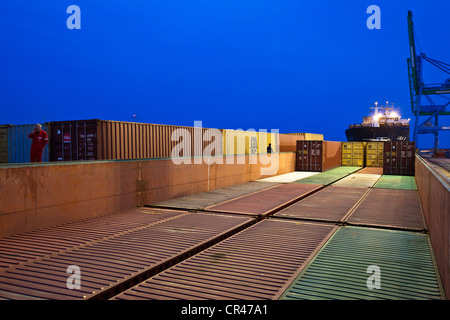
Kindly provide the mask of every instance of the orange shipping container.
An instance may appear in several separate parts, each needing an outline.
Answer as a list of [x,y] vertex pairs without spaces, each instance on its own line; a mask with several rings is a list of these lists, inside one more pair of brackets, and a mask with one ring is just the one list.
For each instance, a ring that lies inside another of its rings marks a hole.
[[[174,157],[196,156],[202,156],[206,147],[213,148],[212,155],[222,154],[222,131],[214,128],[214,133],[207,128],[178,126],[103,120],[89,120],[51,122],[52,137],[51,142],[51,161],[101,160],[157,158],[168,158],[172,156],[175,146],[179,147]],[[179,132],[175,132],[178,129],[184,129]],[[217,135],[218,141],[213,137]],[[177,139],[172,142],[172,137]]]

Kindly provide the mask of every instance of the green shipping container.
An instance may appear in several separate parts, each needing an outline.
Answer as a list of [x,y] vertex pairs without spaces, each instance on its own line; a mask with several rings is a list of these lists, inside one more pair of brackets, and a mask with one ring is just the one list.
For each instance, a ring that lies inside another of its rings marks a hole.
[[330,299],[343,300],[378,300],[382,299],[393,300],[408,300],[412,299],[427,300],[432,299],[436,300],[446,299],[432,252],[428,235],[420,233],[356,227],[341,227],[324,246],[315,257],[283,294],[280,299],[291,300],[326,300]]

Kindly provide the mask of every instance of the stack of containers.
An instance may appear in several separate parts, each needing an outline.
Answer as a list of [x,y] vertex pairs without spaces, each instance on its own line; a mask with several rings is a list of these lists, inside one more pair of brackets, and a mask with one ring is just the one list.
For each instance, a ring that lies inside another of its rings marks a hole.
[[364,167],[364,158],[365,142],[342,142],[342,165],[345,166]]
[[371,167],[383,167],[383,158],[384,142],[369,142],[367,143],[366,154],[366,166]]
[[[94,119],[90,120],[83,120],[51,122],[51,161],[103,160],[158,158],[201,156],[206,147],[213,143],[215,148],[211,155],[222,154],[222,141],[216,141],[213,134],[206,128],[177,126],[104,120]],[[216,134],[222,139],[222,131],[217,129]]]

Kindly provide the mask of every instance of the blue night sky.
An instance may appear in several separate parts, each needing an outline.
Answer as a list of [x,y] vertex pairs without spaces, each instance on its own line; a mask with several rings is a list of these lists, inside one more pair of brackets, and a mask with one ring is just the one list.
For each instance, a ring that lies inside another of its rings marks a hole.
[[[324,133],[326,140],[345,141],[345,130],[349,124],[358,123],[370,112],[370,107],[375,101],[395,103],[404,118],[413,118],[411,111],[406,60],[408,55],[407,11],[412,9],[418,48],[432,58],[450,63],[449,23],[450,1],[360,0],[330,1],[271,0],[109,0],[33,1],[5,1],[0,12],[1,67],[0,100],[1,112],[0,123],[22,124],[58,120],[101,119],[193,126],[195,120],[202,120],[204,127],[239,129],[279,129],[281,133],[292,132]],[[370,30],[366,27],[367,7],[373,4],[381,7],[381,30]],[[66,25],[68,5],[78,5],[81,9],[81,30],[69,30]],[[443,82],[449,75],[426,67],[424,77],[426,83]],[[431,147],[431,136],[420,135],[420,147]],[[450,133],[441,133],[441,147],[450,147]],[[440,122],[450,125],[450,117],[442,117]]]

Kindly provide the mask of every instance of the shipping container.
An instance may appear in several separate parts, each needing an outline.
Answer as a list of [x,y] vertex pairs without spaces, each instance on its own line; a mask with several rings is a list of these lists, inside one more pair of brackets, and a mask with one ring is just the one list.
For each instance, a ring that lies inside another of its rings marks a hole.
[[287,134],[279,134],[279,144],[280,152],[296,152],[297,145],[297,141],[305,141],[304,136]]
[[222,154],[222,130],[197,127],[189,127],[142,123],[102,120],[95,119],[91,120],[59,121],[51,123],[52,138],[51,143],[51,161],[101,160],[114,159],[168,158],[172,157],[191,157],[202,156],[207,148],[213,156]]
[[325,141],[306,141],[297,141],[296,166],[296,171],[301,171],[322,172],[341,166],[341,142]]
[[258,148],[257,153],[268,153],[269,149],[268,148],[270,143],[271,150],[271,153],[278,153],[280,152],[279,143],[279,135],[278,133],[266,132],[259,132],[258,130],[257,134]]
[[415,142],[399,141],[384,141],[383,174],[386,175],[414,175],[415,169]]
[[384,142],[369,142],[367,143],[366,152],[366,166],[369,167],[383,167],[383,158]]
[[323,134],[305,133],[288,133],[288,135],[292,135],[301,136],[304,138],[301,140],[319,141],[324,141],[324,136]]
[[[25,124],[21,125],[13,125],[9,126],[8,131],[8,163],[26,163],[30,162],[30,152],[32,141],[28,136],[34,129],[35,124]],[[42,162],[49,162],[49,150],[50,146],[49,143],[43,148]],[[50,127],[48,123],[42,123],[42,130],[46,132],[50,142],[51,136]]]
[[5,125],[0,125],[0,163],[8,163],[8,130],[11,125],[7,124]]
[[223,129],[223,155],[249,155],[258,153],[258,135],[256,131],[249,130],[245,131],[243,130]]
[[364,167],[365,163],[364,162],[365,146],[365,142],[342,142],[342,166]]

